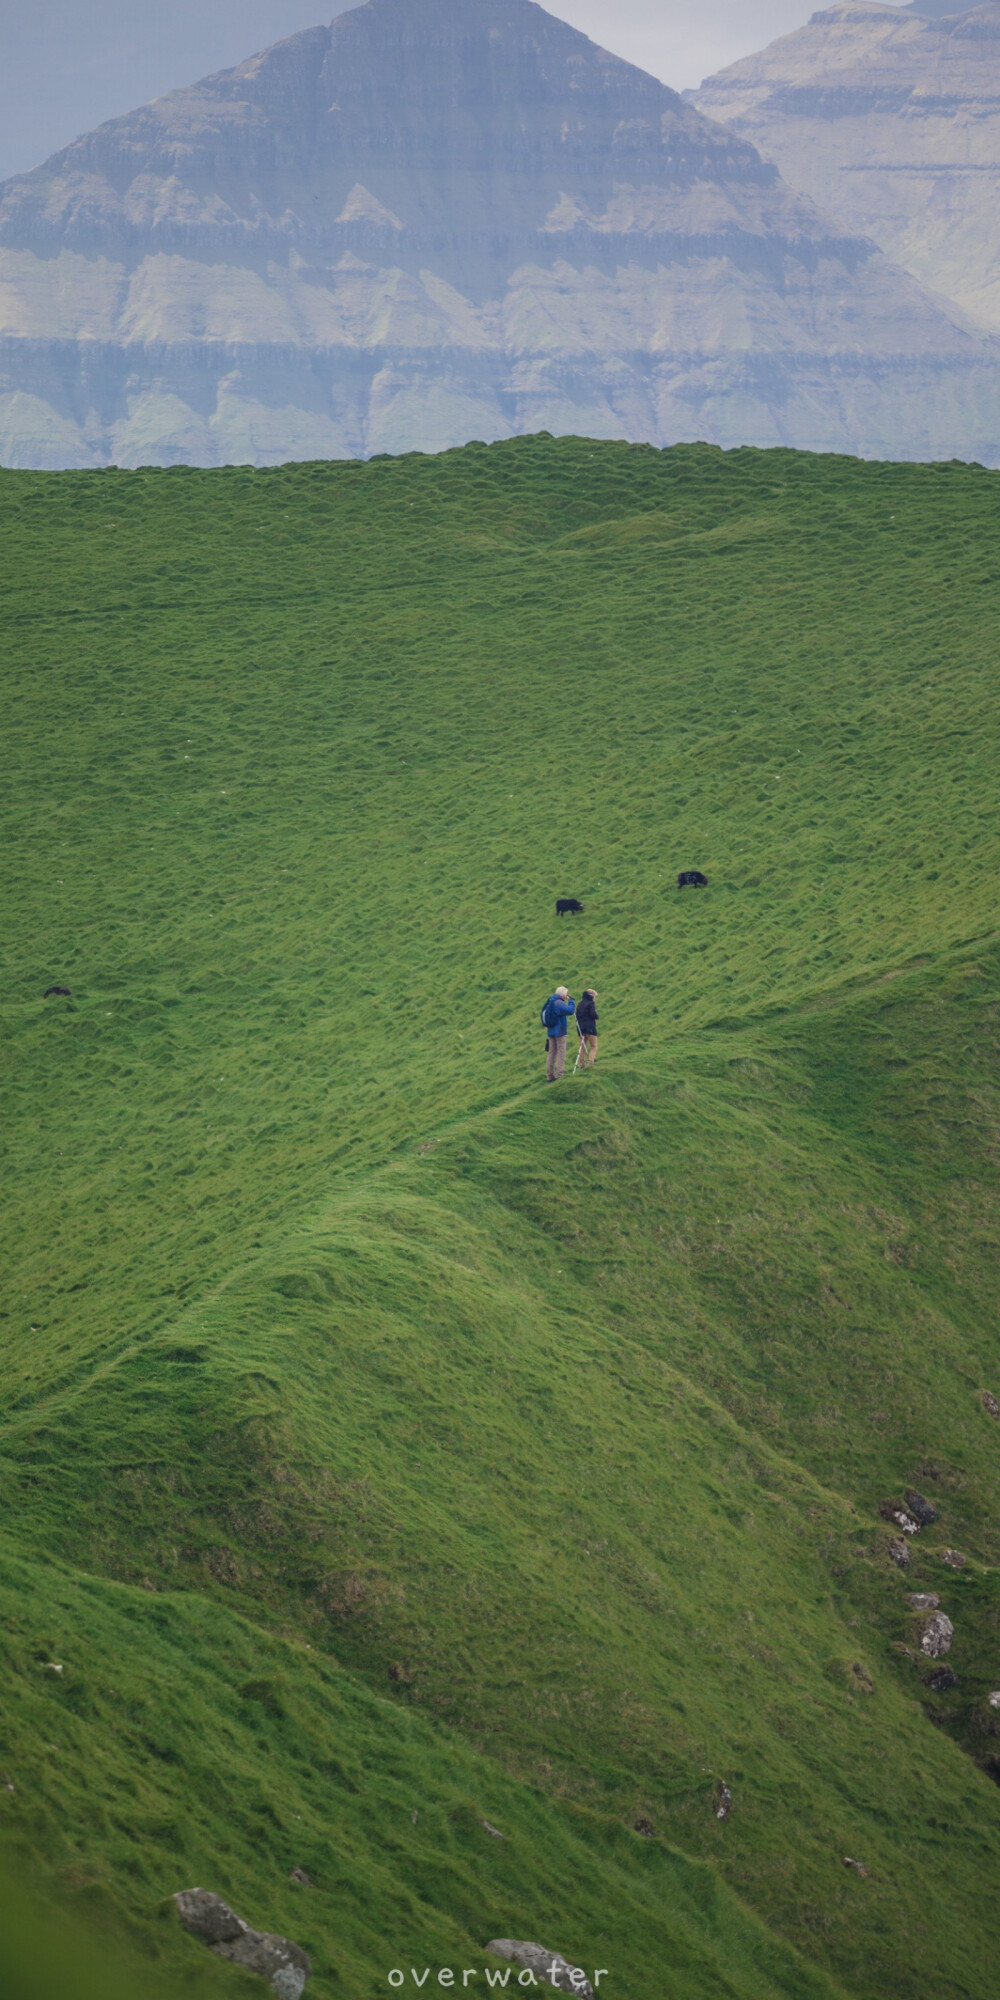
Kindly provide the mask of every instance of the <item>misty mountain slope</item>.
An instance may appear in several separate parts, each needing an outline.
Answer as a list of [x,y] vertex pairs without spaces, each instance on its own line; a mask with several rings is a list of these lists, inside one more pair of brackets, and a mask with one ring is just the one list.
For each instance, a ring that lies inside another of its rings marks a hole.
[[887,456],[1000,458],[1000,393],[995,349],[874,250],[789,190],[748,144],[527,0],[369,0],[362,7],[103,127],[0,190],[0,459],[13,465],[263,462],[442,447],[542,428],[655,442],[785,443]]
[[708,80],[691,101],[756,145],[794,187],[820,200],[848,226],[873,237],[883,250],[918,279],[995,331],[1000,328],[1000,6],[996,0],[970,9],[933,1],[913,10],[851,0],[815,14],[807,26]]

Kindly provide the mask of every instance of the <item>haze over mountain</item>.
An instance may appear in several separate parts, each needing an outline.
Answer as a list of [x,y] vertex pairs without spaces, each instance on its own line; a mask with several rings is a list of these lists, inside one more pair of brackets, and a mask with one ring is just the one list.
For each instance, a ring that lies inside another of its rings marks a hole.
[[283,460],[426,449],[540,429],[666,442],[687,438],[845,450],[871,456],[1000,458],[1000,352],[862,240],[792,191],[743,139],[706,120],[663,84],[607,53],[527,0],[370,0],[328,26],[303,32],[242,64],[104,126],[0,190],[0,458],[32,466]]
[[[0,180],[28,171],[83,132],[196,78],[239,63],[247,54],[346,11],[353,0],[251,0],[172,0],[160,8],[137,7],[134,0],[33,0],[29,9],[10,1],[0,12],[4,21],[4,63],[0,70]],[[704,77],[801,25],[811,11],[811,0],[699,0],[697,11],[676,0],[617,0],[612,11],[605,0],[547,0],[553,12],[621,56],[678,87],[698,87]]]
[[872,236],[884,251],[926,285],[955,302],[989,329],[1000,330],[1000,6],[996,0],[965,10],[953,0],[928,0],[903,10],[859,0],[847,0],[816,14],[808,25],[709,79],[691,99],[707,114],[727,123],[773,161],[790,185],[820,201],[850,228]]

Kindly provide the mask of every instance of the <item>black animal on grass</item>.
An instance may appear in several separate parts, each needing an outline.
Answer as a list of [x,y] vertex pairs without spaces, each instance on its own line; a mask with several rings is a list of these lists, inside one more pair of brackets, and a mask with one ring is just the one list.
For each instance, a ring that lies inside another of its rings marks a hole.
[[688,870],[678,874],[678,890],[688,887],[694,887],[698,888],[708,886],[708,878],[698,870]]
[[71,989],[61,986],[53,986],[45,991],[43,998],[47,999],[51,997],[71,997]]
[[584,913],[584,907],[580,901],[574,898],[557,899],[556,908],[556,914],[561,917],[566,914]]

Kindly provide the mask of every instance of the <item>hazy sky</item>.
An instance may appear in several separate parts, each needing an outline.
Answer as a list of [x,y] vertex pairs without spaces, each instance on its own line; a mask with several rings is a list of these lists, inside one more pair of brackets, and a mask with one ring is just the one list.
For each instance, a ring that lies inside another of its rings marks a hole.
[[[233,64],[283,36],[326,20],[345,8],[334,0],[0,0],[0,178],[31,167],[90,127],[212,71]],[[601,43],[680,89],[805,22],[822,0],[549,0],[549,8]]]

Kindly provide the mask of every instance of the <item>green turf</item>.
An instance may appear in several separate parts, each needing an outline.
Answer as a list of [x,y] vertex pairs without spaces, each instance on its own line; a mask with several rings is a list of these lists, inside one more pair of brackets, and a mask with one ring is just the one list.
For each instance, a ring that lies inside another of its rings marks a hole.
[[[614,2000],[708,2000],[708,1995],[990,2000],[1000,1984],[993,1906],[1000,1842],[1000,1537],[997,1307],[1000,951],[996,933],[1000,479],[981,470],[539,439],[428,458],[254,472],[0,476],[11,884],[3,1003],[7,1084],[2,1482],[5,1530],[1,1823],[59,1893],[97,1883],[157,1979],[243,1989],[161,1914],[170,1891],[198,1880],[311,1950],[316,1998],[385,1994],[391,1966],[479,1966],[491,1936],[534,1936],[607,1975]],[[603,1043],[597,1073],[545,1088],[538,1007],[557,980],[599,989]],[[955,1690],[930,1692],[907,1593],[936,1590],[955,1625]],[[916,1483],[940,1510],[900,1571],[878,1505]],[[705,868],[711,889],[677,894],[678,868]],[[556,895],[581,896],[584,917],[556,920]],[[719,1780],[734,1794],[729,1822],[714,1817]]]

